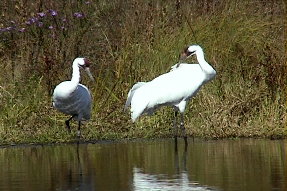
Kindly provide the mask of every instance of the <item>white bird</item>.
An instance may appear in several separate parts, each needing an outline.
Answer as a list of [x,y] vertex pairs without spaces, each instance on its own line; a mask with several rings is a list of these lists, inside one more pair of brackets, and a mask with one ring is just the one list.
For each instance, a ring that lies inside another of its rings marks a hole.
[[125,107],[131,106],[131,116],[133,123],[141,114],[146,113],[151,114],[158,108],[165,105],[172,105],[175,109],[175,117],[174,121],[175,137],[175,141],[177,137],[177,123],[176,121],[178,110],[181,114],[181,121],[180,126],[183,130],[185,142],[187,145],[187,139],[184,126],[184,118],[183,114],[188,100],[194,96],[198,92],[202,85],[211,80],[215,77],[216,73],[213,67],[206,62],[202,48],[198,45],[192,45],[184,49],[181,55],[181,59],[186,59],[192,55],[197,55],[198,64],[179,63],[173,66],[170,72],[161,75],[151,81],[147,82],[139,82],[135,84],[129,92]]
[[78,130],[77,135],[79,138],[81,134],[80,129],[82,119],[83,120],[89,120],[91,116],[91,104],[92,102],[91,95],[87,87],[79,83],[80,81],[80,68],[83,68],[88,74],[91,79],[94,80],[91,74],[89,69],[90,63],[86,58],[76,58],[73,62],[72,66],[73,70],[72,75],[72,79],[69,81],[64,81],[57,85],[53,93],[53,106],[58,110],[66,114],[71,115],[69,119],[65,121],[66,126],[69,132],[71,131],[69,123],[71,119],[75,119],[78,123]]

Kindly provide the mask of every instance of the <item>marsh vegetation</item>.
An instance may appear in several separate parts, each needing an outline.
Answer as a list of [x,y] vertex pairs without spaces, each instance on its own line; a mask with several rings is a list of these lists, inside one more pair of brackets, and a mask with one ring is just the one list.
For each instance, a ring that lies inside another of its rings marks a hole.
[[170,129],[174,112],[169,108],[162,108],[150,117],[143,117],[135,124],[131,123],[129,113],[124,113],[123,108],[129,88],[137,81],[148,81],[165,72],[178,61],[178,54],[188,44],[199,44],[204,48],[206,59],[217,71],[217,77],[210,83],[203,87],[196,97],[189,103],[185,118],[188,135],[210,138],[243,137],[260,137],[279,138],[286,137],[286,50],[285,46],[286,20],[286,8],[284,2],[279,0],[213,1],[178,1],[119,0],[111,1],[46,1],[2,0],[0,4],[1,17],[0,28],[0,59],[1,63],[0,80],[0,144],[20,143],[69,142],[75,138],[75,134],[69,134],[64,127],[64,120],[68,117],[52,109],[51,96],[53,89],[58,83],[71,78],[71,64],[74,58],[80,56],[88,57],[93,63],[91,69],[97,81],[91,82],[84,74],[81,82],[89,87],[93,96],[92,120],[86,123],[82,132],[84,140],[135,138],[143,137],[150,138],[172,136]]

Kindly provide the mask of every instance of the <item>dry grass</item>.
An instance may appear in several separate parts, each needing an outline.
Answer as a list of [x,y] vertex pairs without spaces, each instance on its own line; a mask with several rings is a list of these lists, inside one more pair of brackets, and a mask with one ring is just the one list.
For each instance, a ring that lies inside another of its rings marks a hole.
[[[206,85],[198,95],[190,103],[186,114],[187,130],[190,135],[212,138],[239,137],[262,137],[279,138],[286,137],[286,85],[286,57],[284,33],[286,29],[285,16],[286,12],[283,1],[209,1],[183,1],[170,2],[162,1],[114,1],[66,2],[40,1],[36,3],[21,1],[13,2],[6,0],[1,3],[0,9],[2,13],[0,28],[15,27],[9,31],[0,33],[0,60],[3,66],[0,72],[0,99],[1,103],[0,134],[2,144],[26,142],[65,142],[75,139],[65,131],[63,123],[66,117],[51,108],[51,94],[54,88],[59,82],[70,78],[72,60],[78,56],[85,56],[94,62],[92,69],[97,82],[92,83],[84,75],[82,80],[91,90],[94,100],[93,119],[87,123],[83,133],[85,140],[98,139],[114,139],[144,137],[165,137],[171,135],[170,129],[173,115],[171,108],[161,108],[154,116],[141,118],[135,125],[129,121],[129,114],[122,111],[128,90],[136,81],[148,81],[165,72],[175,63],[182,48],[189,44],[200,44],[204,49],[207,59],[216,69],[218,74],[214,81]],[[36,24],[26,25],[31,17],[36,17],[40,11],[51,15],[39,19]],[[48,9],[56,10],[58,15],[52,16]],[[74,13],[85,13],[84,17],[76,17]],[[18,32],[22,27],[26,28],[24,32]],[[39,27],[39,21],[44,25]]]

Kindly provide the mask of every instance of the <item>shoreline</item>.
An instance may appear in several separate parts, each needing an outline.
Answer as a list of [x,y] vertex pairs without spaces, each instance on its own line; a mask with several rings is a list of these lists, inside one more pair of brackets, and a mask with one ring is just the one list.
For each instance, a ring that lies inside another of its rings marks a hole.
[[[117,139],[97,140],[76,140],[68,142],[64,142],[38,143],[32,143],[6,144],[0,145],[0,149],[7,148],[31,147],[55,146],[73,145],[94,144],[105,144],[124,143],[143,142],[167,140],[169,139],[173,139],[173,137],[164,137],[160,138],[133,138]],[[258,139],[275,141],[278,140],[287,140],[287,135],[286,137],[282,137],[274,139],[273,138],[263,137],[238,137],[220,138],[214,139],[216,138],[212,138],[188,137],[188,138],[189,143],[192,139],[194,143],[195,142],[199,140],[206,142],[213,141],[234,140],[251,139],[258,140]],[[178,137],[178,140],[183,141],[183,137]]]

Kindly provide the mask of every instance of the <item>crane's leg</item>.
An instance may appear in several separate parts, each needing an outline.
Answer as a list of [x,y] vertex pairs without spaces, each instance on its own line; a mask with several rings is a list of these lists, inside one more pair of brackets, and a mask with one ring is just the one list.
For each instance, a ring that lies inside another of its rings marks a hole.
[[81,121],[78,121],[78,127],[77,136],[78,138],[81,137],[81,130],[80,129],[81,125]]
[[176,144],[174,146],[174,166],[177,173],[180,173],[180,167],[179,163],[178,148]]
[[75,115],[71,116],[68,120],[65,121],[66,127],[69,133],[71,133],[70,123],[69,125],[70,120],[74,118],[76,116]]
[[173,123],[174,127],[174,133],[175,147],[177,147],[177,142],[178,132],[177,119],[178,111],[175,111],[174,116],[174,125]]
[[182,112],[181,115],[180,127],[182,130],[185,143],[185,147],[186,146],[188,145],[187,141],[187,137],[186,132],[184,125],[184,115]]

